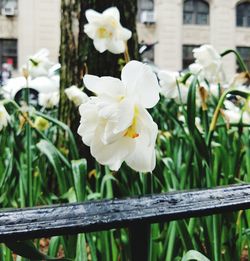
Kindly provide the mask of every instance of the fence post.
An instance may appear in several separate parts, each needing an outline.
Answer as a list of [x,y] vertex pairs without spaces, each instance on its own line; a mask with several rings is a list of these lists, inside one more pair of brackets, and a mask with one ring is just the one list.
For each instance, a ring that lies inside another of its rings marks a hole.
[[150,231],[151,227],[150,224],[145,223],[141,222],[137,222],[139,223],[131,225],[130,224],[129,229],[130,244],[131,250],[131,261],[137,261],[141,260],[146,261],[151,261],[149,260],[150,246]]

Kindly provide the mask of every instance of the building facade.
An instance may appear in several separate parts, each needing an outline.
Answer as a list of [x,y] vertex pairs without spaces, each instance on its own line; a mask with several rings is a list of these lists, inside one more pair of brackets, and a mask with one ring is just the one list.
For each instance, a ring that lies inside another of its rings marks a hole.
[[[250,0],[138,0],[138,27],[139,41],[151,44],[157,42],[151,55],[150,58],[154,57],[155,64],[162,69],[175,70],[179,71],[186,68],[193,60],[192,49],[205,43],[209,43],[215,46],[220,52],[230,48],[239,50],[250,68]],[[56,63],[58,56],[60,37],[60,0],[0,0],[0,71],[2,63],[7,63],[12,64],[16,69],[26,62],[28,56],[36,52],[41,48],[48,48],[51,53],[51,59]],[[237,64],[234,56],[230,55],[224,59],[226,73],[231,76],[237,69]]]
[[[139,13],[148,12],[148,23],[145,19],[145,13],[139,16],[138,24],[139,40],[148,43],[159,42],[155,45],[154,52],[154,61],[161,69],[175,70],[179,71],[186,68],[193,60],[192,49],[206,43],[212,44],[220,53],[226,49],[238,49],[250,69],[250,1],[228,0],[155,0],[153,5],[147,5],[148,8],[139,8]],[[232,55],[228,55],[224,60],[226,74],[231,76],[237,69],[236,58]],[[139,7],[144,2],[152,2],[152,0],[140,0]]]
[[42,48],[48,48],[50,51],[52,61],[57,62],[58,58],[59,45],[60,41],[60,0],[0,0],[0,68],[3,63],[7,63],[13,65],[14,69],[16,69],[26,63],[28,57]]

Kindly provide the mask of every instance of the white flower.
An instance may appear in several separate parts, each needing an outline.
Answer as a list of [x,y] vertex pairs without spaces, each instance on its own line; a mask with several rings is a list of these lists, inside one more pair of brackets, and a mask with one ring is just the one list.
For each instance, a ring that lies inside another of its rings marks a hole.
[[60,92],[53,92],[51,93],[39,93],[38,100],[39,105],[46,108],[53,108],[53,107],[58,105],[59,103],[59,98],[60,100],[59,93]]
[[[180,97],[181,99],[181,101],[185,104],[187,101],[188,91],[188,87],[185,85],[181,83],[179,83],[179,91],[178,88],[177,82],[180,76],[178,72],[174,72],[165,70],[163,70],[158,73],[159,82],[161,87],[161,94],[165,97],[170,99],[174,99],[178,102],[180,102]],[[179,93],[180,91],[180,95]]]
[[225,100],[224,102],[225,110],[222,110],[223,112],[222,116],[223,115],[229,123],[239,123],[241,119],[243,124],[250,124],[250,113],[247,111],[242,111],[239,107],[235,106],[235,104],[228,100]]
[[98,77],[90,75],[85,75],[84,80],[86,88],[95,93],[98,97],[92,97],[85,103],[80,106],[81,121],[78,132],[82,137],[83,142],[90,147],[91,153],[100,164],[108,165],[111,170],[118,170],[124,160],[131,168],[137,171],[145,172],[152,171],[155,166],[155,143],[158,130],[157,125],[145,108],[151,108],[155,106],[159,99],[159,87],[156,76],[148,66],[136,61],[130,61],[123,69],[121,75],[121,80],[111,77]]
[[[42,76],[34,79],[28,78],[28,84],[29,88],[33,89],[40,93],[44,93],[57,92],[59,91],[59,80],[60,80],[58,75],[54,75],[56,76],[48,77]],[[16,94],[22,89],[26,88],[27,84],[26,78],[22,77],[15,77],[17,78],[12,78],[8,80],[7,84],[2,87],[1,92],[5,99],[14,99]]]
[[88,99],[89,97],[82,91],[76,86],[75,87],[74,85],[70,87],[65,90],[65,94],[67,95],[68,99],[72,101],[76,106],[80,106],[78,105],[85,103]]
[[86,16],[88,23],[84,27],[84,31],[92,40],[93,38],[95,48],[101,53],[107,50],[115,54],[124,53],[126,45],[125,42],[131,37],[132,33],[127,29],[122,27],[120,23],[120,15],[119,11],[116,7],[112,7],[107,9],[102,13],[97,12],[91,9],[86,11]]
[[48,77],[42,76],[43,77],[38,77],[34,79],[29,82],[29,87],[34,89],[38,91],[38,92],[45,93],[49,93],[58,92],[59,90],[60,82],[59,75],[58,77],[57,75],[52,77]]
[[193,64],[189,66],[190,71],[195,74],[199,73],[199,76],[204,78],[211,82],[215,82],[216,83],[224,80],[224,75],[222,67],[222,59],[220,55],[215,49],[212,45],[202,45],[201,47],[197,48],[194,49],[193,52],[195,60],[195,65]]
[[10,117],[4,106],[1,103],[0,106],[0,131],[5,127],[7,126],[9,121],[10,121]]
[[29,68],[28,68],[30,76],[33,78],[35,78],[41,76],[48,76],[49,72],[49,70],[53,65],[53,63],[49,60],[48,55],[49,57],[49,51],[46,49],[41,49],[41,50],[29,58]]
[[192,63],[194,64],[189,65],[189,70],[193,75],[197,75],[198,76],[198,80],[201,82],[204,81],[205,76],[204,73],[203,66],[197,63]]

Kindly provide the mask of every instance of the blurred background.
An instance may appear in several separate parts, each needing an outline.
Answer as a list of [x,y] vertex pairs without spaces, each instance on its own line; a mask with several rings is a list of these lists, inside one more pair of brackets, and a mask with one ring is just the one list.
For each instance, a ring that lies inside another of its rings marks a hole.
[[[139,43],[145,44],[141,47],[142,59],[153,62],[162,69],[175,70],[179,71],[187,68],[194,60],[192,52],[194,48],[206,43],[210,43],[220,51],[230,48],[238,50],[250,69],[250,1],[226,0],[154,0],[138,0],[137,27]],[[57,62],[59,53],[60,38],[61,0],[0,0],[0,60],[1,82],[18,74],[17,69],[27,61],[27,57],[41,48],[49,48],[52,61]],[[233,75],[237,70],[237,65],[235,57],[231,56],[224,59],[226,75]]]

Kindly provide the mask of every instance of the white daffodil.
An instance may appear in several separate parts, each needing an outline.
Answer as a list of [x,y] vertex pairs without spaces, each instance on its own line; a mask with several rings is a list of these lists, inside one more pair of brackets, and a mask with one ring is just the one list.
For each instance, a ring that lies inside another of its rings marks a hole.
[[89,97],[81,90],[76,86],[74,86],[74,85],[70,87],[65,90],[65,94],[67,95],[68,99],[72,101],[76,106],[78,106],[84,103],[88,100]]
[[247,111],[243,111],[232,102],[228,100],[225,100],[224,102],[225,110],[222,110],[222,114],[226,120],[230,123],[238,123],[241,121],[245,124],[250,124],[250,113]]
[[119,11],[116,7],[112,7],[107,9],[102,13],[97,12],[91,9],[86,11],[86,16],[88,23],[84,27],[84,31],[93,41],[95,48],[101,53],[107,50],[115,54],[124,53],[126,46],[126,42],[132,35],[131,31],[127,29],[122,27],[120,23],[120,15]]
[[48,55],[49,57],[49,51],[46,49],[42,49],[29,58],[29,66],[28,70],[31,77],[34,78],[41,76],[48,76],[49,72],[49,70],[53,65],[53,63],[49,60]]
[[60,92],[52,92],[50,93],[39,93],[38,100],[39,105],[45,108],[50,108],[48,109],[55,107],[53,106],[57,106],[59,103],[59,98],[60,100],[59,93]]
[[194,64],[189,65],[189,70],[193,75],[197,75],[198,79],[200,82],[204,81],[205,76],[204,73],[203,66],[197,63],[192,63]]
[[222,65],[222,59],[220,55],[215,48],[211,45],[202,45],[201,47],[197,48],[194,49],[193,52],[195,60],[195,65],[193,64],[189,67],[190,71],[195,74],[199,73],[199,76],[204,78],[211,82],[215,83],[220,82],[224,80],[224,75]]
[[59,90],[59,85],[60,80],[58,75],[54,75],[56,76],[48,77],[42,76],[34,79],[28,78],[27,80],[23,77],[18,77],[9,79],[6,85],[2,86],[1,90],[1,94],[3,95],[5,99],[14,99],[16,94],[22,89],[24,89],[28,84],[29,88],[30,88],[35,90],[40,93],[49,93],[58,92]]
[[156,124],[146,109],[154,107],[159,99],[159,87],[156,76],[148,66],[136,61],[130,61],[123,69],[121,75],[121,80],[111,77],[99,77],[91,75],[85,75],[84,80],[85,86],[98,96],[92,97],[85,103],[80,106],[81,122],[77,132],[82,136],[83,142],[90,147],[91,153],[100,164],[107,165],[113,170],[118,170],[124,160],[131,168],[137,171],[146,172],[152,171],[155,166],[155,144],[158,128]]
[[50,93],[57,92],[59,91],[60,83],[60,79],[58,75],[56,75],[52,77],[47,77],[41,76],[43,77],[38,77],[34,79],[29,82],[29,87],[34,89],[38,91],[38,92],[45,93]]
[[4,106],[1,103],[0,106],[0,131],[5,127],[7,126],[9,121],[10,121],[10,117]]
[[[174,72],[165,70],[163,70],[158,73],[159,82],[161,87],[161,94],[165,97],[170,99],[174,99],[178,102],[180,102],[180,100],[185,104],[187,101],[188,91],[188,87],[185,85],[181,83],[180,82],[178,86],[177,83],[177,82],[180,76],[178,72]],[[178,91],[178,87],[179,85],[179,89]]]

